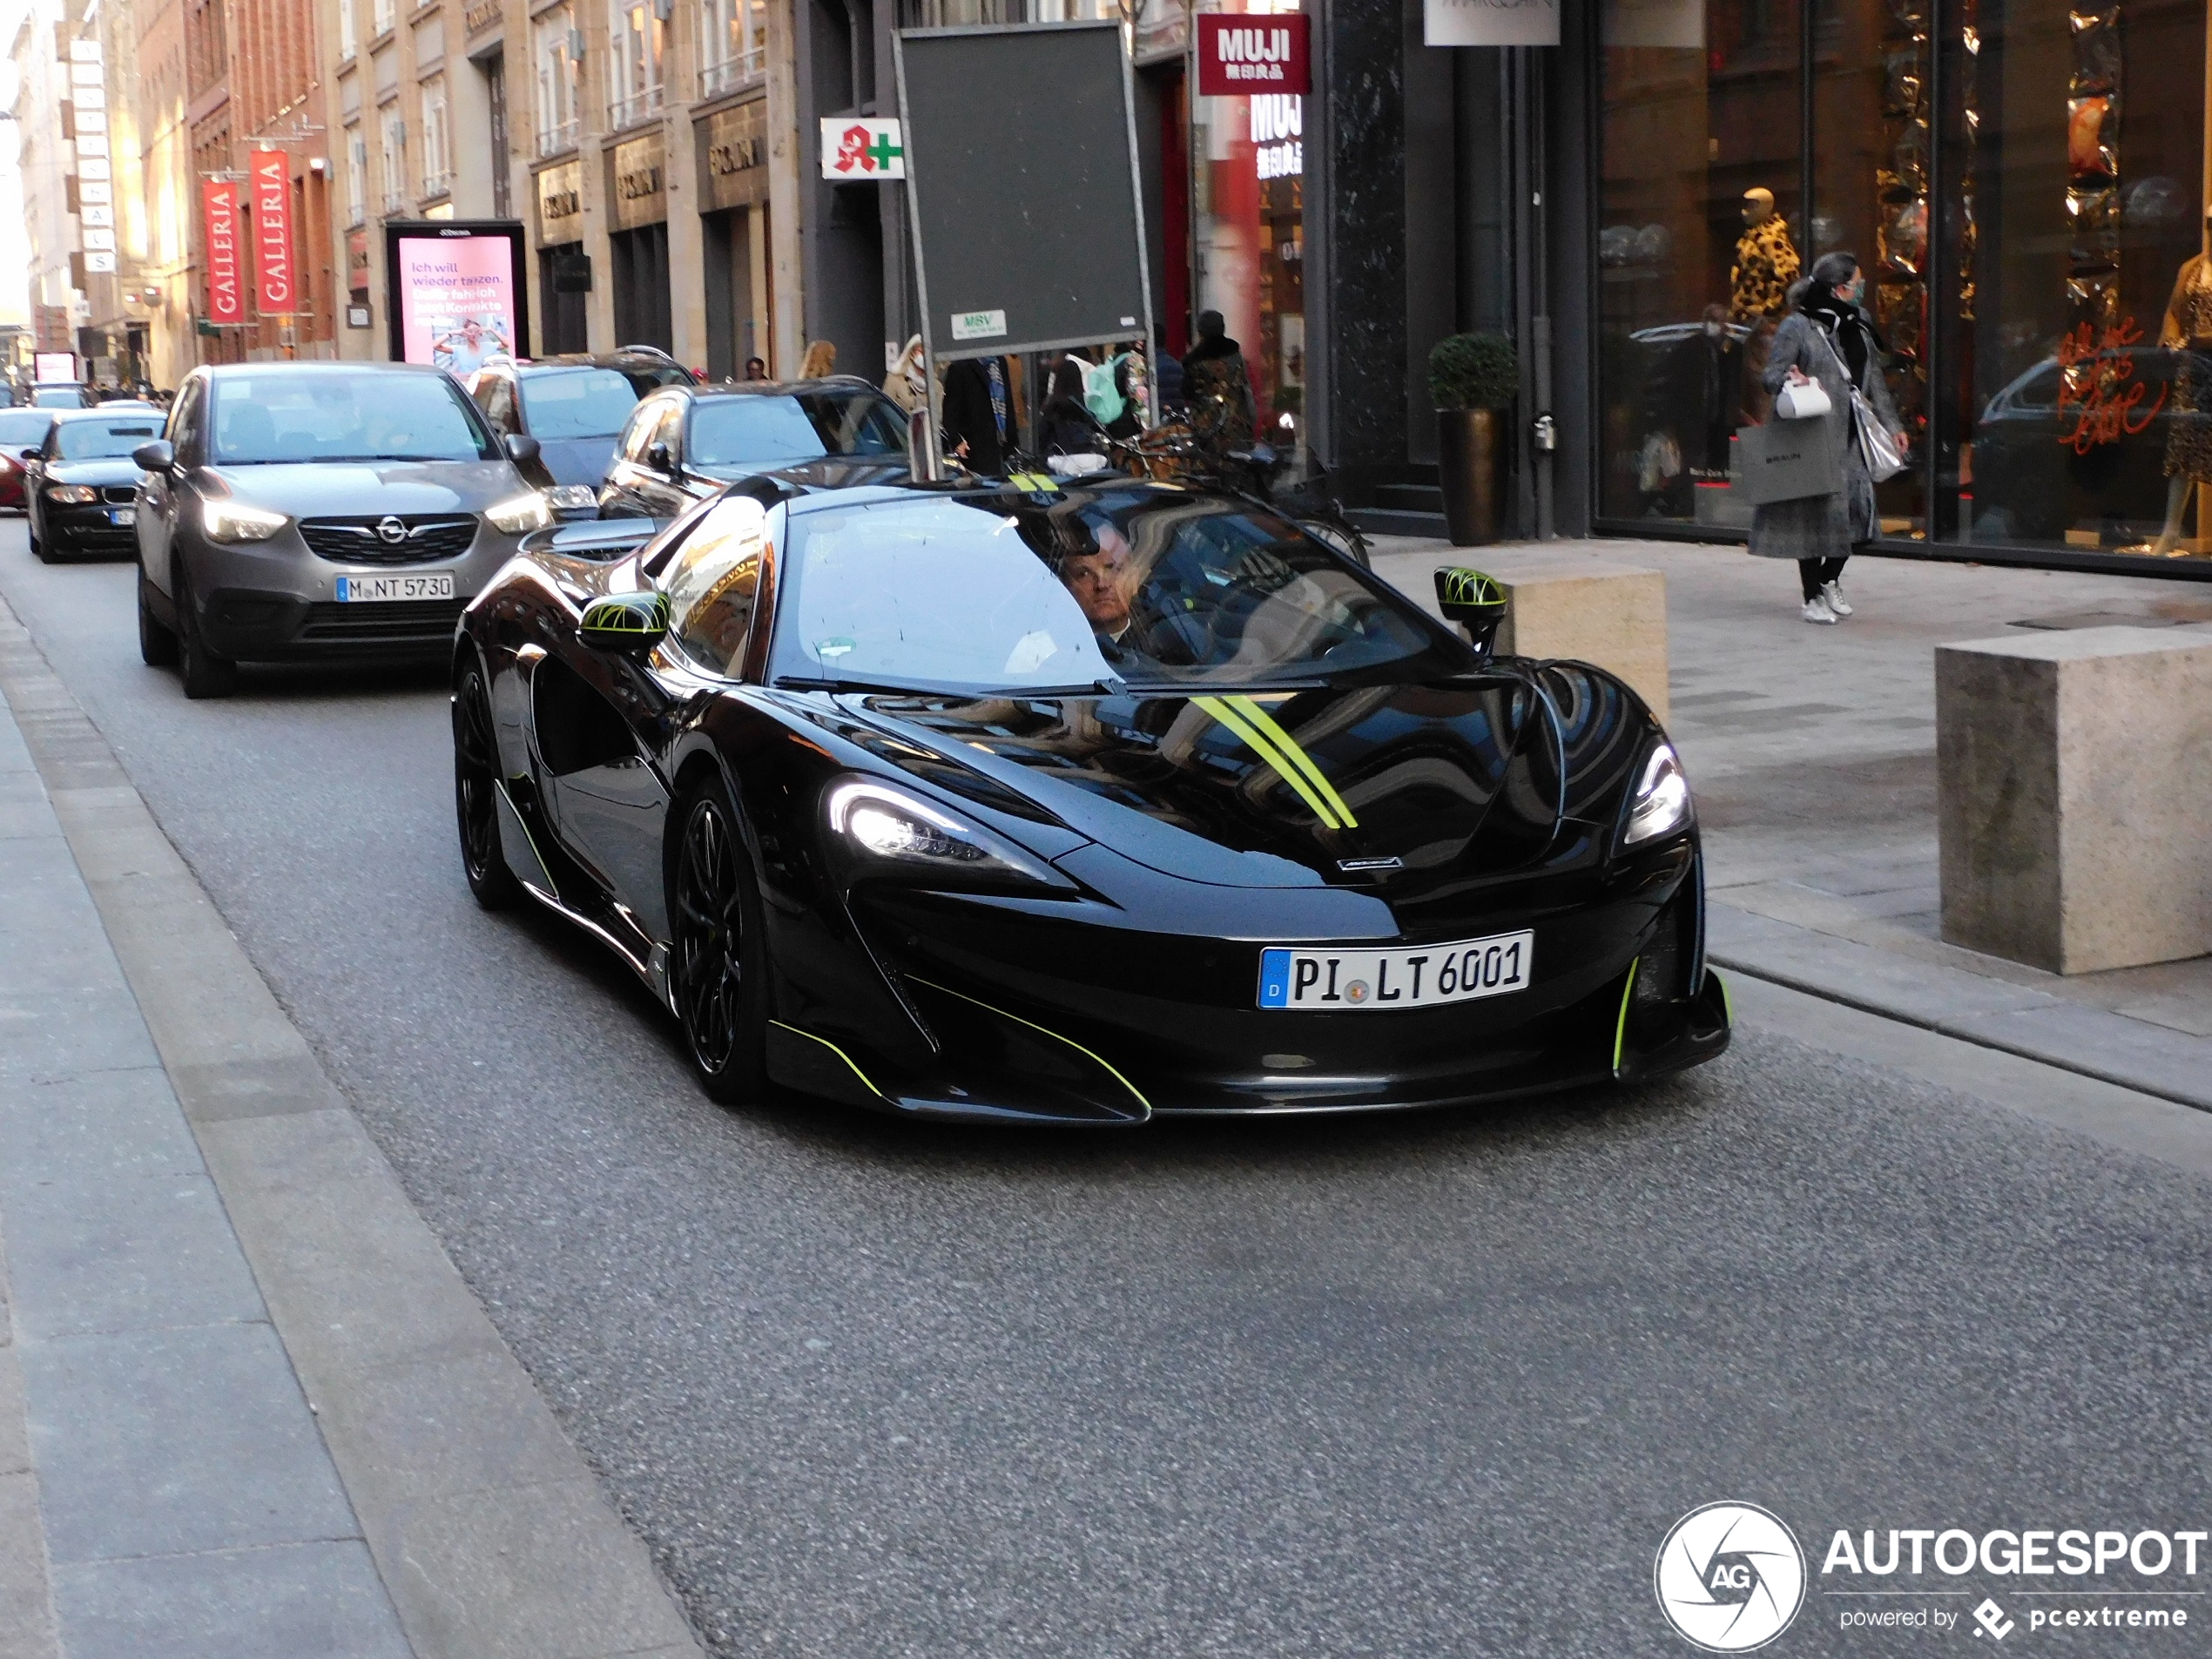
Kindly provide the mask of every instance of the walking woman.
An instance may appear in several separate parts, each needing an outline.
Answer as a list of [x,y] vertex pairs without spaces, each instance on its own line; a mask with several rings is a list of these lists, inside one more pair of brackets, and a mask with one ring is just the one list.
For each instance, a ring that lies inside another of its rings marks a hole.
[[1840,590],[1840,576],[1848,556],[1878,533],[1874,487],[1856,428],[1851,391],[1855,385],[1902,449],[1905,442],[1883,370],[1881,341],[1859,306],[1865,281],[1854,254],[1839,251],[1823,255],[1793,292],[1794,308],[1777,328],[1760,380],[1770,396],[1791,385],[1819,384],[1844,435],[1841,458],[1842,489],[1836,494],[1777,502],[1756,507],[1749,550],[1756,556],[1797,561],[1806,623],[1830,625],[1853,613]]

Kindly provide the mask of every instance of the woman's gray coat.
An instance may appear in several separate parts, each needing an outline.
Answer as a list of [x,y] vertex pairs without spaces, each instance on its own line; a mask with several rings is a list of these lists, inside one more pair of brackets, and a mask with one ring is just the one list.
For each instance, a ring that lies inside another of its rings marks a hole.
[[[1792,560],[1836,558],[1849,556],[1855,543],[1872,539],[1878,528],[1873,482],[1851,423],[1850,387],[1840,346],[1832,350],[1823,331],[1803,312],[1793,312],[1778,326],[1761,380],[1769,395],[1777,394],[1787,381],[1787,372],[1793,365],[1816,379],[1830,398],[1836,429],[1844,435],[1842,468],[1844,488],[1841,493],[1769,503],[1756,507],[1749,550],[1756,556]],[[1894,432],[1899,422],[1877,354],[1871,349],[1865,392],[1877,415]]]

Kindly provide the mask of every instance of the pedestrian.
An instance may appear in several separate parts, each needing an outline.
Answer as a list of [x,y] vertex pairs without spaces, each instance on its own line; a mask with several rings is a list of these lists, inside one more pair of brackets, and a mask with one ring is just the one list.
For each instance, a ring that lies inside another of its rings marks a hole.
[[925,351],[919,334],[911,337],[886,375],[882,390],[909,414],[927,405],[927,384],[925,373]]
[[767,366],[763,357],[756,355],[747,358],[745,366],[744,379],[747,381],[764,381],[769,379]]
[[1804,621],[1830,625],[1853,613],[1840,590],[1840,576],[1850,553],[1875,537],[1878,529],[1874,485],[1859,440],[1851,395],[1854,386],[1902,450],[1905,442],[1884,374],[1883,343],[1860,307],[1865,280],[1854,253],[1838,251],[1824,254],[1791,293],[1791,310],[1776,331],[1760,381],[1770,395],[1788,386],[1818,386],[1830,400],[1831,421],[1844,435],[1838,491],[1757,506],[1749,550],[1758,556],[1796,560],[1800,569]]
[[1051,368],[1045,400],[1040,413],[1040,447],[1045,455],[1098,455],[1103,449],[1103,435],[1085,401],[1086,369],[1091,367],[1085,360],[1071,353],[1063,356]]
[[818,340],[807,345],[802,358],[798,378],[802,381],[826,378],[835,372],[837,348],[833,342]]
[[1002,476],[1008,452],[1015,447],[1014,406],[1007,360],[1001,355],[954,361],[945,371],[942,413],[948,454],[962,461],[971,473],[986,477]]
[[1182,358],[1183,392],[1190,405],[1190,419],[1195,435],[1217,448],[1250,441],[1254,435],[1257,411],[1249,374],[1238,341],[1225,334],[1225,321],[1219,311],[1202,311],[1197,320],[1199,339]]

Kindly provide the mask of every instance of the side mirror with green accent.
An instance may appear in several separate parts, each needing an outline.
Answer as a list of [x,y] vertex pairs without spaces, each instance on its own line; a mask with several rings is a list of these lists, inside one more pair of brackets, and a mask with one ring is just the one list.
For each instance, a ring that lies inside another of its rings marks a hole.
[[591,648],[624,654],[642,654],[664,639],[669,625],[669,605],[665,596],[658,592],[634,592],[605,597],[592,601],[585,607],[579,627],[579,639]]
[[1486,658],[1491,653],[1498,631],[1507,616],[1507,600],[1501,583],[1487,573],[1468,567],[1445,567],[1434,570],[1434,583],[1440,610],[1447,621],[1465,626],[1477,653]]

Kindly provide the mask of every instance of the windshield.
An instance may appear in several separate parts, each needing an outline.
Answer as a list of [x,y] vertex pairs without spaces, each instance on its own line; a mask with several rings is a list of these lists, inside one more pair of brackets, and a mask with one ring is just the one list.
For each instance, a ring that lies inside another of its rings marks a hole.
[[469,461],[494,459],[500,452],[473,406],[445,375],[420,373],[366,373],[335,369],[217,377],[213,381],[211,459],[227,463],[382,460]]
[[1433,678],[1463,671],[1467,659],[1409,605],[1275,516],[1247,503],[1137,487],[1006,513],[997,500],[970,503],[939,496],[794,515],[772,673],[784,683],[853,683],[972,695],[1121,682],[1140,688],[1252,687],[1327,679]]
[[639,371],[635,376],[610,368],[577,367],[525,372],[520,379],[528,432],[542,440],[610,437],[619,431],[630,411],[643,394],[662,381],[650,371]]
[[76,385],[50,385],[34,388],[31,401],[35,406],[51,408],[82,408],[90,406],[91,401],[84,388]]
[[750,395],[701,399],[693,406],[687,461],[695,468],[766,468],[832,456],[905,455],[906,424],[895,405],[870,389],[858,388],[781,395]]
[[32,409],[0,410],[0,444],[11,448],[28,448],[43,442],[48,428],[54,422],[52,414]]
[[139,446],[161,435],[161,423],[158,416],[150,413],[134,419],[93,419],[58,421],[55,437],[57,458],[64,461],[126,457]]

